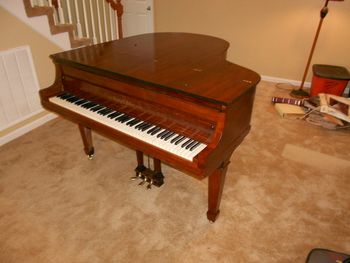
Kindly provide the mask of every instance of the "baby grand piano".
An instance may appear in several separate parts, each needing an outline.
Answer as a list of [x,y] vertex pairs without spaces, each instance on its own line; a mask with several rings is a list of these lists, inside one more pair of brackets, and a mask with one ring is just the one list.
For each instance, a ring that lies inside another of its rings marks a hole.
[[[230,43],[220,39],[209,36],[185,33],[150,33],[85,47],[52,55],[51,57],[56,67],[56,77],[53,85],[40,91],[41,101],[44,107],[78,124],[84,145],[85,152],[90,158],[94,153],[91,130],[95,131],[135,150],[138,164],[135,177],[150,185],[161,186],[164,182],[161,170],[161,161],[198,179],[202,179],[208,176],[208,205],[207,218],[214,223],[218,215],[225,177],[231,155],[250,131],[250,122],[256,86],[260,80],[260,75],[250,70],[226,61],[226,53]],[[144,166],[143,159],[144,154],[152,157],[154,161],[153,169]]]

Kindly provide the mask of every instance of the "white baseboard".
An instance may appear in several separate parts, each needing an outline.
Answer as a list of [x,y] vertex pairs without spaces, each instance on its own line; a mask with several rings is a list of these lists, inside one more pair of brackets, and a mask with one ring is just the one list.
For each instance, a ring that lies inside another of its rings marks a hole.
[[[268,76],[261,76],[262,80],[265,81],[276,83],[285,83],[290,84],[297,87],[300,87],[301,83],[301,81],[291,80],[289,79],[279,78]],[[349,81],[347,86],[345,89],[343,94],[349,94],[350,92],[350,81]],[[304,85],[305,88],[310,88],[311,86],[311,82],[305,82]]]
[[[287,79],[274,77],[268,76],[261,76],[262,80],[275,83],[285,83],[290,84],[294,86],[299,87],[301,85],[301,81]],[[311,83],[309,82],[305,82],[304,85],[304,87],[308,88],[311,87]]]
[[50,113],[34,121],[15,130],[1,137],[0,138],[0,146],[1,146],[21,136],[51,120],[57,117],[58,116],[52,113]]

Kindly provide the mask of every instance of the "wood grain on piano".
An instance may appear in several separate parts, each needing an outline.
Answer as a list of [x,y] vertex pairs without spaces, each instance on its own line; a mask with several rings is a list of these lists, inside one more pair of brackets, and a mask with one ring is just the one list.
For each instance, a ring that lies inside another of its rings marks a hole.
[[[93,147],[89,129],[100,133],[139,152],[142,152],[166,163],[199,179],[209,176],[208,199],[208,209],[207,216],[209,220],[215,221],[219,212],[220,201],[226,172],[231,154],[249,132],[256,84],[260,81],[260,76],[253,71],[226,61],[226,53],[229,45],[226,41],[208,36],[184,33],[154,33],[127,38],[60,53],[51,56],[56,66],[56,79],[54,84],[40,92],[43,106],[78,124],[84,141],[84,149],[87,154]],[[145,118],[152,123],[205,144],[208,146],[190,161],[93,120],[78,113],[50,102],[49,99],[63,92],[64,90],[116,110],[122,109],[126,114],[141,119]]]

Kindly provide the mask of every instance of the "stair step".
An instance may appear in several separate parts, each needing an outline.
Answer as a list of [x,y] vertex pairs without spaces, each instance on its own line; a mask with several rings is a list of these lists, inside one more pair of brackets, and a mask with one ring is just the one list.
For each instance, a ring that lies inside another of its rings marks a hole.
[[26,13],[28,17],[32,17],[45,15],[48,17],[48,21],[50,29],[50,32],[53,34],[65,33],[65,32],[69,34],[70,43],[72,48],[75,48],[80,47],[85,45],[89,45],[93,42],[92,41],[91,39],[85,37],[81,38],[76,38],[74,34],[75,26],[72,24],[55,24],[54,17],[54,8],[52,7],[46,6],[40,7],[42,6],[36,6],[32,7],[30,1],[31,0],[23,0],[23,1],[25,8]]

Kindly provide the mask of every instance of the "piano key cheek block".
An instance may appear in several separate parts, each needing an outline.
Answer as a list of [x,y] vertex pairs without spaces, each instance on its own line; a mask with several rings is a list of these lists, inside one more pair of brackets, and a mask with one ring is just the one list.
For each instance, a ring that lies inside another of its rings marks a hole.
[[[164,176],[160,167],[163,162],[198,179],[208,178],[208,205],[207,218],[213,223],[217,218],[226,174],[232,153],[248,133],[250,128],[250,121],[256,86],[260,80],[260,76],[252,71],[227,61],[226,54],[229,44],[224,40],[209,36],[186,33],[151,33],[85,47],[51,55],[56,68],[56,78],[53,85],[40,91],[41,104],[47,109],[56,113],[78,125],[86,154],[91,160],[95,153],[91,132],[95,131],[136,151],[137,166],[131,179],[151,190],[152,186],[159,187],[164,184]],[[153,165],[145,164],[144,155],[153,158]]]

